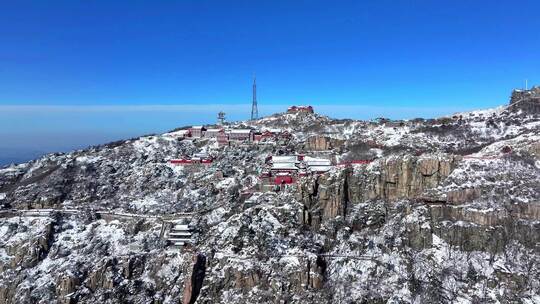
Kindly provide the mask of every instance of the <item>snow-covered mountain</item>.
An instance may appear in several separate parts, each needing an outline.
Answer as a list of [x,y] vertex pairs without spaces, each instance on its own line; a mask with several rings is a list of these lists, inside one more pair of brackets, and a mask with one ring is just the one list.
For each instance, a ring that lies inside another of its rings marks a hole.
[[[532,94],[514,93],[511,106],[451,115],[437,119],[398,121],[380,119],[373,121],[337,120],[311,113],[282,113],[256,120],[228,124],[229,128],[281,129],[292,136],[264,143],[248,143],[222,146],[213,138],[183,138],[179,131],[106,144],[65,154],[52,154],[33,161],[0,169],[0,303],[488,303],[540,303],[540,117]],[[302,155],[330,159],[334,165],[329,172],[298,177],[294,184],[263,188],[260,176],[268,168],[268,155]],[[211,164],[174,165],[169,160],[203,152],[213,159]],[[179,225],[191,229],[191,242],[180,248],[169,241]]]

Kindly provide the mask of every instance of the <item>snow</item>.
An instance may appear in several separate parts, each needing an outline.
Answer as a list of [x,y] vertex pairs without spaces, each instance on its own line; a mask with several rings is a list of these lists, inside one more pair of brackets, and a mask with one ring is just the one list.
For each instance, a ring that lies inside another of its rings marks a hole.
[[164,136],[181,137],[182,137],[190,133],[190,130],[180,130],[176,131],[163,134]]
[[502,113],[508,107],[504,106],[498,106],[500,107],[493,108],[476,110],[472,111],[464,112],[458,112],[448,116],[444,116],[446,117],[461,116],[465,117],[474,116],[482,116],[486,117],[494,115],[498,115]]
[[432,252],[435,259],[436,263],[441,264],[448,254],[448,244],[445,242],[435,234],[432,234],[432,241],[433,249],[430,251]]
[[159,203],[156,199],[148,197],[149,198],[140,199],[131,201],[129,205],[132,209],[133,208],[138,211],[148,211],[152,209],[158,205]]
[[176,277],[179,273],[182,273],[180,267],[183,263],[185,260],[189,260],[189,258],[186,259],[184,256],[176,253],[165,262],[167,263],[162,264],[158,271],[156,275],[166,281],[168,281],[172,278]]
[[285,163],[275,162],[274,164],[273,162],[271,169],[274,170],[297,170],[299,169],[296,165],[295,163]]
[[22,163],[24,164],[11,165],[5,168],[0,168],[0,174],[9,176],[14,173],[17,173],[26,168],[30,166],[30,163]]
[[304,162],[305,162],[307,166],[331,166],[331,161],[327,159],[321,158],[317,158],[306,156],[304,158]]
[[231,129],[227,131],[232,134],[245,134],[243,135],[249,134],[254,131],[250,129]]
[[522,300],[524,304],[539,304],[540,302],[540,295],[534,295],[530,298],[523,298]]
[[93,156],[80,156],[75,159],[75,160],[80,163],[89,164],[95,163],[99,161],[100,161],[101,157]]
[[293,156],[272,156],[272,161],[274,164],[279,163],[297,163],[298,161],[298,157],[295,155],[291,155]]
[[216,189],[225,189],[229,187],[234,185],[235,183],[235,178],[233,177],[229,177],[221,180],[215,185]]
[[[271,225],[272,227],[272,229],[282,228],[283,226],[275,216],[268,212],[264,212],[263,215],[265,223],[265,224],[267,223]],[[262,210],[261,212],[263,212]]]
[[222,217],[227,213],[227,210],[224,208],[222,206],[211,211],[207,217],[206,216],[207,224],[211,226],[218,224],[222,221]]
[[[535,263],[538,256],[514,240],[505,245],[504,252],[465,251],[448,236],[467,229],[481,233],[492,225],[474,223],[474,217],[494,216],[517,203],[537,202],[536,188],[540,163],[520,162],[509,155],[490,160],[455,157],[453,172],[431,189],[442,197],[450,191],[476,188],[483,191],[481,197],[456,206],[446,206],[451,214],[466,214],[465,218],[437,222],[429,215],[432,207],[407,199],[389,203],[378,199],[349,202],[346,216],[329,214],[327,207],[339,207],[340,200],[326,200],[321,196],[341,191],[337,180],[332,184],[317,184],[316,193],[300,193],[298,187],[289,187],[277,193],[256,193],[250,198],[258,203],[246,208],[239,203],[238,194],[254,185],[257,170],[265,167],[265,156],[281,148],[226,147],[210,149],[216,143],[180,141],[173,138],[178,131],[158,136],[149,136],[131,141],[121,147],[45,158],[27,166],[0,170],[5,180],[27,172],[26,178],[59,161],[60,166],[75,165],[77,170],[92,162],[94,170],[91,175],[79,172],[63,204],[75,208],[112,208],[119,215],[138,212],[141,216],[118,219],[64,215],[55,225],[49,252],[31,268],[16,270],[36,280],[23,280],[20,286],[36,293],[55,294],[54,286],[62,276],[76,274],[78,270],[90,273],[110,259],[119,264],[105,274],[112,275],[128,261],[141,258],[146,265],[127,280],[120,272],[121,286],[130,288],[131,281],[144,282],[142,287],[167,286],[155,294],[157,300],[161,292],[167,293],[164,302],[177,302],[192,263],[192,252],[174,248],[162,249],[161,222],[147,214],[172,217],[176,214],[192,212],[177,223],[193,225],[194,251],[207,254],[216,253],[207,269],[204,289],[211,290],[220,284],[222,279],[238,271],[242,279],[255,274],[264,278],[278,290],[301,287],[291,285],[304,278],[309,264],[311,277],[317,275],[317,254],[323,254],[327,266],[324,289],[331,302],[362,302],[380,297],[387,303],[428,302],[412,292],[410,282],[412,273],[424,291],[428,284],[437,283],[444,298],[455,303],[470,303],[478,297],[493,297],[494,301],[500,300],[500,294],[511,291],[497,275],[524,276],[528,263]],[[319,116],[286,115],[271,117],[248,123],[261,128],[261,123],[276,123],[268,126],[291,131],[294,137],[290,145],[301,152],[301,139],[316,134],[347,140],[346,144],[370,142],[371,152],[381,158],[369,164],[353,167],[359,183],[371,185],[381,177],[382,162],[452,158],[441,151],[470,139],[484,147],[473,157],[500,156],[500,150],[507,144],[516,152],[530,151],[531,143],[540,141],[540,137],[535,130],[540,124],[532,119],[520,125],[494,119],[496,127],[486,125],[486,117],[494,113],[483,112],[463,118],[465,135],[417,129],[427,124],[413,122],[378,124],[357,121],[335,122]],[[8,267],[12,258],[6,248],[21,248],[30,252],[53,219],[31,216],[0,221],[0,267]],[[210,151],[216,158],[214,165],[204,168],[187,168],[166,163],[167,159],[191,155],[198,151]],[[250,288],[223,289],[214,301],[234,298],[237,303],[255,303],[266,289]],[[12,197],[50,202],[54,184],[38,192],[40,182],[18,188]],[[306,156],[303,163],[332,169],[325,181],[332,182],[342,171],[323,158],[325,151]],[[413,248],[407,245],[407,235],[413,229],[421,229],[426,248]],[[525,303],[537,303],[540,299],[536,294],[538,280],[532,276],[530,292],[520,295]],[[309,302],[321,293],[305,285],[302,294],[294,293],[298,303]],[[274,165],[296,169],[297,156],[275,156]],[[321,226],[304,223],[303,212],[313,212]],[[477,283],[465,278],[469,266],[480,275]],[[372,189],[350,188],[354,196],[367,196]],[[126,294],[126,302],[147,302],[143,294],[138,299]],[[494,287],[483,287],[488,279],[500,284]],[[426,151],[420,157],[405,149]],[[227,176],[219,179],[214,170],[221,170]],[[315,131],[307,129],[314,123],[322,125]],[[433,121],[430,126],[440,128],[443,124]],[[379,224],[378,216],[385,218]]]
[[334,166],[326,165],[310,165],[309,168],[310,171],[315,172],[326,172],[330,171],[333,167]]
[[262,128],[261,131],[264,132],[268,132],[276,134],[278,134],[282,132],[282,129],[278,128]]
[[298,257],[290,256],[284,256],[279,259],[279,262],[282,263],[286,264],[286,267],[294,269],[295,268],[300,266],[300,262]]

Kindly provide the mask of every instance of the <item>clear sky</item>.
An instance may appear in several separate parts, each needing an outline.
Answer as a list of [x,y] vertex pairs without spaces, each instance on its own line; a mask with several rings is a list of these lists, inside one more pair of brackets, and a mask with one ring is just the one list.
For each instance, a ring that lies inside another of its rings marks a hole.
[[178,1],[0,1],[0,147],[28,146],[28,138],[38,150],[64,149],[121,137],[161,131],[186,124],[212,122],[217,111],[222,108],[234,119],[248,118],[253,73],[257,75],[259,101],[262,115],[277,111],[291,104],[313,104],[325,114],[336,117],[369,118],[384,116],[394,118],[429,117],[471,109],[492,107],[506,103],[512,88],[523,87],[526,77],[532,85],[540,83],[540,1]]

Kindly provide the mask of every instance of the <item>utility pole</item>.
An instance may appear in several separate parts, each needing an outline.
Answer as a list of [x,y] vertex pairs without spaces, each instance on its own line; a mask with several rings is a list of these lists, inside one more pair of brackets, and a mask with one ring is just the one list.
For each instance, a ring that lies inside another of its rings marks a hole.
[[525,79],[525,90],[528,90],[528,79]]
[[256,93],[256,78],[254,75],[253,86],[253,96],[251,114],[251,120],[259,119],[258,118],[258,111]]

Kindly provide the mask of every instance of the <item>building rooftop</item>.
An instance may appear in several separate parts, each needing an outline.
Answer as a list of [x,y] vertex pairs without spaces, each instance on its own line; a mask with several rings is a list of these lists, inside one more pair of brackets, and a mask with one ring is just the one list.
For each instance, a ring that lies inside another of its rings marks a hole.
[[272,162],[275,163],[294,163],[298,162],[298,160],[297,156],[293,155],[294,156],[272,156]]
[[184,135],[190,133],[190,130],[179,130],[177,131],[176,131],[168,133],[168,135],[174,136],[177,135]]
[[282,130],[278,128],[264,128],[263,127],[262,132],[280,133]]
[[326,172],[332,169],[332,166],[322,165],[318,165],[316,166],[310,166],[309,169],[310,171],[315,172]]
[[252,130],[250,129],[232,129],[228,130],[229,133],[244,134],[248,134],[252,132]]
[[304,157],[304,162],[309,166],[331,166],[331,161],[327,159],[319,158],[315,158],[307,156]]
[[276,163],[272,164],[271,170],[298,170],[299,168],[293,163]]

